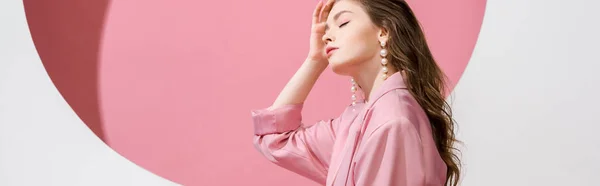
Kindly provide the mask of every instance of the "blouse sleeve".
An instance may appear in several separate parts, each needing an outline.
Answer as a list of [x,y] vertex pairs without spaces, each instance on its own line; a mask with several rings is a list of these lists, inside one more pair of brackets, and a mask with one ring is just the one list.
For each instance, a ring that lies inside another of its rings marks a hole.
[[268,160],[279,166],[306,177],[320,183],[325,183],[329,164],[335,139],[335,129],[339,122],[340,118],[325,120],[321,121],[309,127],[302,126],[302,118],[301,113],[303,104],[295,104],[293,105],[288,105],[275,109],[269,109],[253,110],[252,115],[254,126],[254,145]]
[[398,186],[425,186],[425,176],[423,166],[423,156],[420,137],[417,131],[412,123],[404,118],[400,120],[393,120],[381,126],[373,131],[366,139],[367,139],[358,152],[355,170],[355,179],[356,185],[375,185]]

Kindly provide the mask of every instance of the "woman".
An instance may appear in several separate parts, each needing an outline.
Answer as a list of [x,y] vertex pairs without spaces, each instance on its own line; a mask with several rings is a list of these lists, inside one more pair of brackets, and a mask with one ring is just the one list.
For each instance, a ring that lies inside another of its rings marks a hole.
[[[443,97],[445,88],[443,75],[433,58],[418,22],[406,2],[401,0],[336,0],[331,0],[326,3],[319,2],[314,12],[308,57],[280,94],[271,107],[253,111],[255,131],[254,145],[263,155],[276,164],[325,185],[390,186],[421,186],[456,185],[459,178],[459,161],[453,150],[455,139],[453,131],[454,125],[449,108]],[[350,76],[352,80],[353,101],[339,117],[317,123],[309,127],[301,126],[301,112],[304,101],[318,78],[329,64],[336,74]]]

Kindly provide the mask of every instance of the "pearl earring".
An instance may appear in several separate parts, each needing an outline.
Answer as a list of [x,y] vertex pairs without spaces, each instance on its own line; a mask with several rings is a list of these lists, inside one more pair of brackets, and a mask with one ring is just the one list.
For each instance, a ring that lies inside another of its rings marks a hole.
[[352,85],[351,89],[352,93],[352,105],[356,105],[357,95],[356,97],[357,85],[354,79],[352,77],[351,81]]
[[386,43],[385,41],[381,41],[381,45],[382,49],[381,48],[380,54],[382,58],[381,62],[382,66],[382,76],[384,80],[386,80],[388,76],[387,77],[388,70],[387,66],[388,62],[387,58],[386,58],[388,54],[388,51],[385,49]]

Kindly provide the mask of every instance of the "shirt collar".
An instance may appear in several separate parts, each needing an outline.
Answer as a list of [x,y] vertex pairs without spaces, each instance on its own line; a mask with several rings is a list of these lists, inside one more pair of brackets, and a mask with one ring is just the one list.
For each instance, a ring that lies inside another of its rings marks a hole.
[[371,92],[371,96],[370,94],[369,99],[370,102],[377,100],[388,92],[397,89],[403,89],[407,88],[404,79],[401,74],[400,72],[396,72],[388,77],[386,80],[384,80],[380,86]]

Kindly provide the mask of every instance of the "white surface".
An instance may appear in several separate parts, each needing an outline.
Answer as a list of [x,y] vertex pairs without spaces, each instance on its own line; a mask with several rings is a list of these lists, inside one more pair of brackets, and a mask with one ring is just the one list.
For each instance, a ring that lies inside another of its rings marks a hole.
[[600,5],[599,1],[574,0],[569,1],[549,0],[489,0],[482,30],[472,58],[454,93],[454,106],[456,119],[460,125],[460,136],[466,147],[464,154],[466,167],[463,186],[595,186],[600,185],[598,178],[600,174],[600,107],[600,77],[598,73],[600,62],[598,57],[600,38],[600,12],[596,11]]
[[[600,78],[596,73],[600,66],[600,61],[597,56],[600,40],[600,12],[594,10],[600,6],[599,1],[585,0],[489,0],[481,34],[471,61],[455,91],[453,103],[456,119],[460,125],[460,139],[465,142],[464,157],[465,168],[463,185],[468,186],[585,186],[599,185],[595,178],[600,174],[600,121]],[[29,185],[58,185],[62,186],[81,185],[175,185],[129,162],[100,141],[79,119],[56,90],[45,71],[32,43],[20,0],[0,1],[0,100],[0,185],[14,186]]]
[[102,142],[76,115],[61,96],[50,80],[37,54],[28,29],[22,2],[15,0],[1,0],[0,5],[0,145],[0,186],[89,186],[138,185],[142,186],[163,185],[176,185],[141,168],[122,157]]

